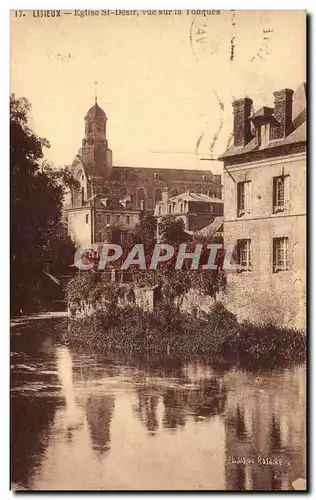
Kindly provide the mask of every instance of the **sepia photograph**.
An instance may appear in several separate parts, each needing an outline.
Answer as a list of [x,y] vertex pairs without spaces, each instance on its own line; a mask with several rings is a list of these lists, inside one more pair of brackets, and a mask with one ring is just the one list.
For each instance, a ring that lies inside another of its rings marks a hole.
[[81,10],[10,10],[10,483],[12,491],[110,491],[273,492],[307,490],[307,347],[306,232],[307,192],[306,165],[307,137],[307,14],[305,10],[181,10]]

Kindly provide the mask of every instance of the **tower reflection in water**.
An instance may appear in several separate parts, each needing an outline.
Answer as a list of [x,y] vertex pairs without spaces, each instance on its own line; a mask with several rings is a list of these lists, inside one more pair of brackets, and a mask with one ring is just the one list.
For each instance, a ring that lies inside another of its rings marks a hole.
[[110,434],[110,426],[115,404],[114,396],[110,395],[94,396],[90,395],[86,402],[85,406],[86,416],[90,432],[92,447],[94,450],[102,454],[110,449],[110,443],[111,439]]
[[[67,347],[58,347],[56,350],[58,372],[62,390],[66,403],[66,407],[63,418],[68,440],[72,440],[73,431],[84,426],[89,430],[90,440],[92,449],[102,454],[104,452],[110,449],[110,426],[115,404],[115,399],[113,395],[96,393],[91,389],[87,392],[82,390],[81,384],[87,374],[80,369],[74,369],[71,353]],[[79,388],[77,398],[73,378],[76,377]],[[101,371],[98,372],[99,377],[105,374]],[[94,372],[93,376],[94,380],[96,376]]]

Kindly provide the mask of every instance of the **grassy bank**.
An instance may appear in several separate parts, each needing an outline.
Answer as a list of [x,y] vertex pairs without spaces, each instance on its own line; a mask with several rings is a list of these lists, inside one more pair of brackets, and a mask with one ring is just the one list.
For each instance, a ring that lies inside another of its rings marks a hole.
[[238,323],[235,316],[224,308],[221,304],[217,303],[211,309],[209,313],[200,318],[195,318],[190,315],[182,313],[171,307],[165,307],[158,309],[153,313],[144,312],[135,307],[118,310],[111,316],[95,315],[91,317],[71,320],[64,334],[64,341],[75,347],[86,348],[103,353],[116,351],[126,354],[145,354],[150,356],[167,355],[171,357],[183,357],[202,356],[214,361],[239,366],[250,366],[254,364],[262,366],[286,365],[295,362],[305,361],[306,341],[305,333],[290,329],[285,329],[266,324],[255,326],[248,322]]

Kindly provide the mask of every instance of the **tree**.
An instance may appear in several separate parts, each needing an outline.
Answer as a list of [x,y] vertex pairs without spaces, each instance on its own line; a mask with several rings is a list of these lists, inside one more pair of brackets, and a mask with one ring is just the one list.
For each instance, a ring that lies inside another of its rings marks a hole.
[[[208,262],[209,254],[208,244],[213,243],[222,244],[222,239],[213,237],[204,238],[194,235],[190,235],[185,232],[183,219],[178,219],[173,216],[164,216],[158,226],[159,228],[160,241],[173,246],[174,253],[171,259],[167,261],[158,263],[157,269],[151,270],[150,266],[154,244],[148,247],[146,253],[146,270],[141,270],[136,267],[132,269],[133,276],[137,285],[150,287],[159,286],[161,290],[162,300],[171,307],[179,308],[183,301],[185,295],[190,289],[194,289],[203,294],[211,297],[215,299],[219,291],[224,290],[226,285],[226,275],[222,268],[224,253],[223,249],[218,251],[215,262],[217,269],[203,269],[202,266]],[[186,252],[190,253],[194,252],[197,244],[203,245],[198,269],[191,269],[191,261],[187,259],[184,260],[181,269],[177,269],[176,264],[181,243],[186,243]]]
[[43,266],[52,256],[52,249],[56,250],[58,241],[65,243],[68,237],[63,230],[57,235],[61,228],[61,220],[63,200],[65,189],[75,183],[68,167],[61,169],[55,169],[43,160],[44,156],[43,149],[50,147],[49,142],[35,134],[30,128],[28,123],[31,106],[28,100],[24,98],[17,98],[13,94],[10,98],[10,157],[11,179],[11,301],[13,312],[29,308],[30,299],[35,299],[35,295],[40,293]]
[[189,236],[185,232],[185,226],[184,222],[182,218],[177,218],[174,216],[164,216],[161,220],[158,225],[159,234],[161,239],[161,242],[165,243],[174,244],[179,244],[187,240]]
[[153,246],[156,242],[157,230],[157,221],[156,217],[150,214],[146,214],[140,221],[137,225],[135,229],[135,243],[144,243],[145,248],[149,248]]

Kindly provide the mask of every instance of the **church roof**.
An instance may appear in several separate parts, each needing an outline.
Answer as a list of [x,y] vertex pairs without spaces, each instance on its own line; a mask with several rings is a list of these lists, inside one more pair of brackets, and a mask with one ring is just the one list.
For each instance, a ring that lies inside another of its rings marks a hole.
[[89,109],[85,117],[85,118],[90,117],[94,118],[97,117],[106,118],[106,115],[102,108],[98,106],[97,101],[94,106]]

